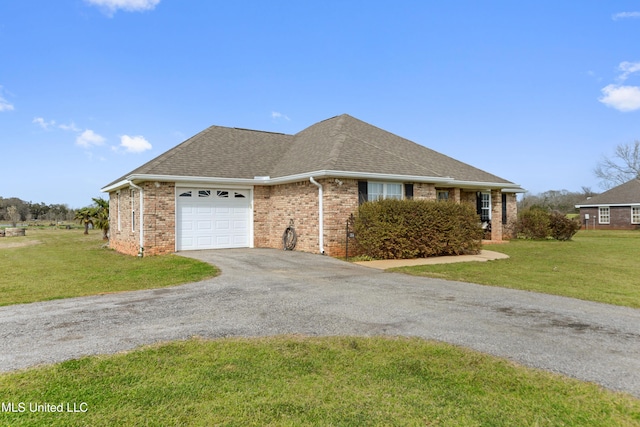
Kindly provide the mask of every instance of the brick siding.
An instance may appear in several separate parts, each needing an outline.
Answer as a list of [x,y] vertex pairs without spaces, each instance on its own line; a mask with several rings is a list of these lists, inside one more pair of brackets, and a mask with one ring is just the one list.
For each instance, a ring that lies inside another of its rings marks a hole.
[[[580,219],[583,229],[618,230],[634,230],[640,228],[640,224],[631,224],[631,206],[609,206],[610,214],[610,220],[609,224],[599,224],[599,207],[592,207],[580,208]],[[589,214],[589,220],[585,222],[585,214]]]
[[[254,247],[283,249],[282,235],[292,220],[297,234],[296,250],[319,253],[318,198],[318,188],[308,180],[293,183],[271,186],[255,186],[253,190],[253,209]],[[144,255],[157,255],[175,252],[176,242],[175,184],[170,182],[147,182],[140,184],[144,192]],[[346,223],[351,214],[356,214],[358,207],[358,181],[354,179],[340,179],[329,178],[317,180],[323,187],[324,231],[324,250],[327,255],[340,257],[345,255]],[[111,232],[110,247],[120,252],[131,255],[139,255],[140,211],[138,190],[126,188],[110,194],[110,214]],[[504,233],[501,220],[502,213],[500,192],[495,190],[492,194],[493,217],[499,224],[492,239],[499,240]],[[434,184],[414,183],[414,199],[436,200],[436,188]],[[476,193],[448,187],[450,199],[464,203],[476,204]],[[507,194],[508,229],[510,223],[515,221],[516,211],[516,199],[514,194]],[[132,226],[132,207],[135,211],[134,226]],[[350,247],[350,255],[354,254],[355,244]]]

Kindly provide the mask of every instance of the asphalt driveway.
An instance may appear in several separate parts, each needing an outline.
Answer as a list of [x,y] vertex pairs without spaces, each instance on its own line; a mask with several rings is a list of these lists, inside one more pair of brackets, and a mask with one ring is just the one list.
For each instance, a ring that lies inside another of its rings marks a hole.
[[155,342],[193,337],[261,336],[281,334],[330,335],[403,335],[446,341],[510,359],[526,365],[561,373],[640,396],[640,310],[535,293],[388,273],[313,254],[264,249],[240,249],[191,252],[182,254],[217,265],[223,271],[220,276],[206,281],[169,288],[70,299],[5,307],[0,308],[0,370],[9,371],[44,363],[51,363],[93,354],[112,353]]

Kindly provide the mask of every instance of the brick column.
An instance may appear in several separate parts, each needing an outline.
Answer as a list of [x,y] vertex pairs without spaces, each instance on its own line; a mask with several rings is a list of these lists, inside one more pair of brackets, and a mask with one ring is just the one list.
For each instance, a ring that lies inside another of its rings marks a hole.
[[492,210],[491,215],[491,240],[496,241],[502,241],[503,228],[502,219],[502,194],[500,190],[491,190],[491,206]]

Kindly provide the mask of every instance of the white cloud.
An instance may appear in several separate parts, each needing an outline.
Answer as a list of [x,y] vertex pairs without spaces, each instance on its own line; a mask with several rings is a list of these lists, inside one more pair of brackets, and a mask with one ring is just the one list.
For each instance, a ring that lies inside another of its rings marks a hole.
[[613,15],[612,16],[613,21],[614,20],[630,18],[640,18],[640,12],[620,12],[622,13],[617,13]]
[[619,70],[622,71],[621,75],[617,77],[619,81],[624,81],[632,74],[640,71],[640,62],[636,62],[634,63],[625,61],[619,64]]
[[119,10],[122,10],[130,12],[153,10],[160,1],[161,0],[84,0],[88,3],[99,7],[104,10],[110,15],[112,15]]
[[126,152],[134,153],[138,153],[143,152],[152,148],[152,145],[142,136],[133,136],[133,137],[124,134],[121,138],[121,142],[120,147],[124,148]]
[[35,123],[39,125],[42,129],[47,130],[51,127],[55,126],[55,120],[52,120],[48,122],[46,121],[41,117],[37,117],[33,119],[32,123]]
[[640,87],[634,86],[629,86],[610,84],[605,87],[601,90],[604,95],[598,100],[607,106],[623,112],[628,112],[638,110],[640,109]]
[[88,148],[92,146],[98,146],[103,145],[106,140],[105,138],[91,130],[87,129],[78,136],[76,140],[76,144],[83,147]]
[[74,122],[69,123],[71,124],[65,125],[67,124],[62,124],[58,125],[59,128],[65,131],[67,131],[80,132],[81,130],[76,126]]
[[2,96],[2,86],[0,86],[0,112],[9,111],[10,111],[14,110],[14,106]]
[[286,115],[283,114],[279,112],[272,111],[271,115],[272,119],[276,120],[277,119],[284,119],[288,121],[290,121],[290,118]]

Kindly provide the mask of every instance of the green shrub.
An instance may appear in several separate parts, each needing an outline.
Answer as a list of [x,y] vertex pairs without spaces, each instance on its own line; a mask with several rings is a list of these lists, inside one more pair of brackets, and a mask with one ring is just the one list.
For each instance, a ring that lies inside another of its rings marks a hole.
[[560,212],[555,211],[549,214],[550,222],[550,233],[553,238],[557,240],[571,240],[574,235],[580,230],[581,226],[579,219],[574,218],[570,218]]
[[519,213],[516,228],[518,237],[529,239],[543,239],[552,238],[558,240],[570,240],[581,227],[578,220],[569,218],[565,214],[556,211],[550,212],[544,208],[534,206],[526,210]]
[[476,253],[480,250],[483,233],[475,209],[470,205],[451,202],[441,202],[418,200],[399,200],[389,199],[365,203],[360,206],[355,223],[356,238],[362,254],[378,259],[400,259],[446,255],[457,255],[467,253]]
[[550,236],[550,220],[548,211],[543,208],[534,206],[519,213],[518,217],[518,221],[516,226],[516,230],[518,237],[529,239],[545,239]]

